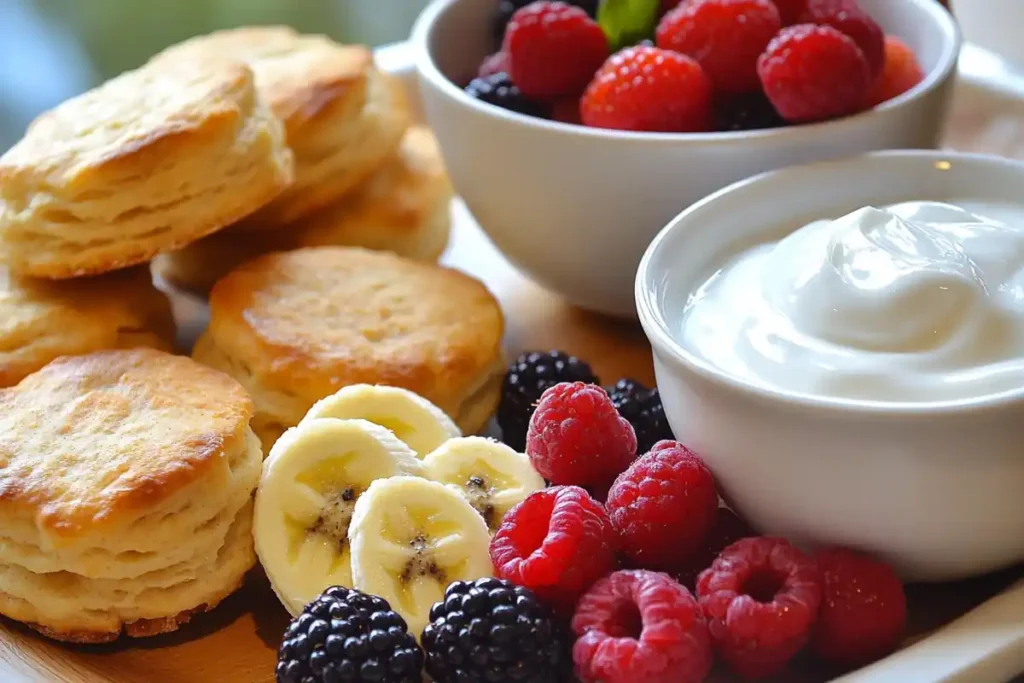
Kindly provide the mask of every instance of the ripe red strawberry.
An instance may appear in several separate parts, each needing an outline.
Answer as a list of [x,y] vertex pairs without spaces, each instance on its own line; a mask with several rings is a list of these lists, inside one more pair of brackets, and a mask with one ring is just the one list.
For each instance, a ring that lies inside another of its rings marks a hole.
[[835,28],[853,39],[861,49],[868,63],[872,79],[876,78],[881,73],[885,59],[884,34],[880,27],[867,12],[860,7],[856,0],[806,0],[806,9],[801,18],[801,23],[811,23]]
[[662,18],[656,33],[658,47],[688,55],[700,64],[718,92],[743,93],[757,91],[760,86],[757,73],[757,59],[782,26],[780,14],[771,0],[689,0]]
[[868,98],[869,106],[875,106],[896,97],[913,88],[924,79],[925,75],[912,49],[897,37],[887,36],[885,40],[885,64],[882,73],[872,86]]
[[515,12],[506,30],[502,51],[508,55],[507,64],[512,80],[524,95],[535,98],[552,99],[581,93],[609,54],[608,41],[602,29],[583,9],[566,3],[541,1],[530,4]]
[[796,123],[825,120],[855,113],[865,108],[871,80],[868,65],[863,53],[851,38],[831,27],[800,24],[782,30],[759,59],[758,70],[765,93],[780,115],[788,121]]
[[487,78],[496,74],[508,71],[508,57],[504,52],[499,52],[486,57],[479,67],[477,77],[480,78]]
[[698,63],[684,55],[653,47],[640,46],[626,49],[615,54],[600,68],[584,95],[581,105],[583,124],[595,127],[633,131],[664,132],[702,132],[711,130],[713,115],[711,82]]

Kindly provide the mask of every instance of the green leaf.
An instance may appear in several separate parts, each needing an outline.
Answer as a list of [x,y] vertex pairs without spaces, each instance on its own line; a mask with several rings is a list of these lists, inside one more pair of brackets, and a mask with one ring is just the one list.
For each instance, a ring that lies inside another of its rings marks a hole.
[[652,37],[655,31],[661,0],[602,0],[598,10],[597,20],[607,37],[612,51],[614,52]]

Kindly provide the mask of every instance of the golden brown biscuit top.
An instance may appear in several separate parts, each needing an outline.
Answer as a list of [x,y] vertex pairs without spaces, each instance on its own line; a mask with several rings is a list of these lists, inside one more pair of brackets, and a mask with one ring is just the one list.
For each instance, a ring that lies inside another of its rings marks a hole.
[[406,131],[398,151],[351,197],[292,224],[292,231],[299,246],[321,246],[346,237],[345,232],[357,229],[371,231],[375,226],[392,233],[402,234],[420,229],[423,223],[439,202],[450,198],[452,191],[438,144],[432,132],[424,126],[413,126]]
[[45,534],[67,540],[91,534],[103,527],[124,525],[149,512],[176,493],[220,470],[227,481],[226,450],[239,448],[254,410],[250,399],[234,379],[185,358],[147,349],[104,352],[60,359],[24,379],[18,386],[0,391],[0,515],[30,516]]
[[445,406],[475,385],[499,355],[504,323],[499,305],[483,284],[460,272],[365,249],[321,247],[266,255],[243,265],[218,282],[211,293],[211,332],[218,346],[231,358],[248,366],[263,384],[314,400],[349,384],[365,382],[402,386]]
[[71,194],[70,199],[92,200],[99,197],[88,191],[98,184],[107,185],[151,174],[167,167],[186,145],[236,134],[240,122],[255,110],[257,101],[253,74],[244,63],[208,60],[198,67],[179,68],[175,65],[150,65],[125,73],[92,90],[69,100],[37,118],[29,127],[23,139],[0,158],[0,195],[18,208],[31,197],[25,196],[34,191],[58,191]]
[[70,282],[17,278],[0,265],[0,388],[12,385],[53,358],[107,348],[115,348],[133,335],[160,334],[170,338],[172,334],[170,304],[165,295],[154,288],[148,267],[128,269],[101,276],[80,279]]
[[324,36],[314,35],[301,35],[289,27],[270,26],[244,28],[221,31],[191,39],[168,49],[154,58],[154,62],[170,60],[182,63],[201,63],[206,59],[239,59],[248,63],[255,73],[258,88],[276,116],[282,120],[289,132],[299,128],[353,93],[363,93],[360,89],[373,65],[372,52],[364,46],[342,46]]

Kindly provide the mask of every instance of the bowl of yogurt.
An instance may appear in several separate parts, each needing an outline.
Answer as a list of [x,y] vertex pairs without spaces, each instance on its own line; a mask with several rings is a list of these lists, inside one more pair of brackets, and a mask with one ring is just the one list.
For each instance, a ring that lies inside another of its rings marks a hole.
[[894,564],[908,580],[952,580],[995,570],[1024,560],[1024,276],[1024,164],[1000,158],[931,151],[893,151],[769,172],[727,187],[685,210],[655,238],[641,261],[634,289],[639,317],[652,344],[656,374],[666,412],[677,438],[705,457],[735,509],[762,532],[787,536],[809,545],[842,544],[877,554]]

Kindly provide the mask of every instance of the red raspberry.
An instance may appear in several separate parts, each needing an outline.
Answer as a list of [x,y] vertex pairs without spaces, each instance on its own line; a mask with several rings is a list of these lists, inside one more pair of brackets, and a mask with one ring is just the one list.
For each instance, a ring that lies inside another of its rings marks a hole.
[[699,600],[709,624],[710,635],[717,653],[739,674],[752,678],[772,675],[782,670],[786,664],[806,643],[817,616],[822,594],[821,580],[814,560],[792,546],[784,539],[761,537],[743,539],[726,548],[699,578],[697,587]]
[[831,27],[800,24],[782,30],[770,44],[758,61],[758,71],[767,96],[782,117],[791,122],[805,122],[830,119],[854,113],[865,108],[870,82],[868,65],[862,52],[851,38]]
[[615,482],[609,493],[606,506],[613,525],[618,533],[620,549],[633,565],[649,569],[670,571],[679,569],[702,547],[715,521],[719,500],[713,475],[700,458],[684,446],[674,441],[663,441],[656,444],[649,453],[636,460]]
[[570,614],[578,597],[597,580],[617,568],[614,530],[603,507],[595,501],[581,488],[556,486],[533,494],[508,512],[490,544],[490,555],[497,577],[531,589],[554,607]]
[[711,129],[713,116],[711,82],[698,63],[687,56],[653,47],[640,46],[622,50],[611,57],[599,70],[584,95],[581,105],[582,118],[585,125],[602,128],[635,131],[666,132],[703,132]]
[[861,49],[867,60],[872,80],[881,73],[885,59],[884,34],[880,26],[859,5],[856,0],[806,0],[807,6],[800,23],[809,23],[832,27],[852,38]]
[[642,570],[617,572],[597,582],[580,600],[571,626],[578,637],[573,652],[577,675],[583,683],[700,683],[709,672],[713,659],[706,622],[699,606],[689,591],[666,575]]
[[502,50],[509,55],[508,63],[511,79],[525,96],[550,99],[581,93],[609,54],[608,41],[602,29],[583,9],[566,3],[541,1],[530,4],[516,11],[507,27]]
[[902,584],[892,568],[881,562],[846,549],[830,549],[819,552],[816,557],[823,585],[823,597],[818,621],[811,642],[812,649],[820,658],[851,666],[864,665],[889,654],[897,647],[904,635],[907,614],[906,599]]
[[688,55],[700,64],[718,91],[729,93],[756,92],[760,87],[757,71],[758,57],[781,28],[782,24],[778,10],[771,0],[689,0],[661,19],[656,34],[658,47]]
[[487,57],[480,65],[477,76],[480,78],[485,78],[500,73],[508,71],[508,56],[503,52],[498,52]]
[[882,73],[875,81],[868,95],[868,102],[870,106],[876,106],[902,94],[913,88],[924,79],[925,75],[912,49],[897,37],[887,36],[885,40],[885,62]]
[[536,470],[552,483],[598,488],[609,485],[636,458],[636,439],[632,426],[619,415],[606,391],[598,386],[578,382],[557,384],[544,392],[530,421],[527,437],[527,453]]
[[695,555],[686,562],[684,568],[675,574],[678,581],[691,590],[695,590],[698,577],[705,570],[709,568],[720,552],[730,545],[741,539],[754,536],[754,532],[748,524],[729,508],[723,507],[718,509],[714,525],[702,547]]
[[807,0],[773,0],[779,12],[783,26],[787,26],[799,23],[802,16],[806,10]]

